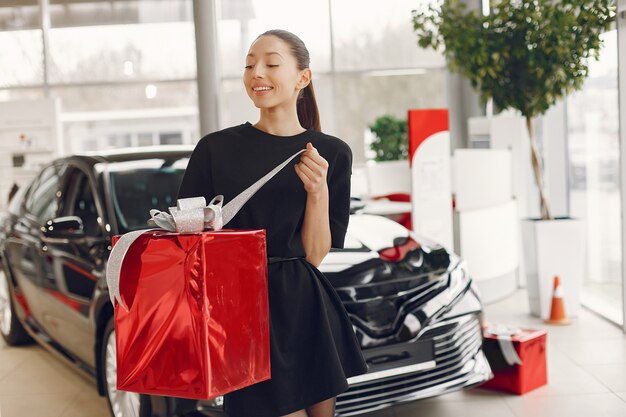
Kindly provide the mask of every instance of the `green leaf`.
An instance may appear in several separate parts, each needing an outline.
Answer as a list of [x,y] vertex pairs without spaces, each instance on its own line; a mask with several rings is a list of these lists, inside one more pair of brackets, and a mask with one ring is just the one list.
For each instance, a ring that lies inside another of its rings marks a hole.
[[390,115],[385,115],[376,119],[375,122],[368,127],[374,135],[374,139],[370,147],[376,154],[375,161],[381,161],[400,160],[408,158],[408,128],[406,119],[400,119]]

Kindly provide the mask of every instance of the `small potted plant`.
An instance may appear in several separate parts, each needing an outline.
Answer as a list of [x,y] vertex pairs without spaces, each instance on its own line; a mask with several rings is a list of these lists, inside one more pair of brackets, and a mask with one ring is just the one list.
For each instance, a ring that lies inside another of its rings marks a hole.
[[391,115],[383,115],[375,120],[374,123],[368,126],[374,137],[369,147],[375,152],[374,160],[379,162],[382,161],[389,161],[406,160],[408,157],[408,143],[407,120],[398,118]]
[[[369,145],[374,154],[374,160],[367,163],[367,173],[369,193],[372,199],[406,203],[410,201],[410,170],[408,162],[409,145],[408,140],[408,127],[406,118],[398,118],[392,115],[386,114],[376,119],[373,124],[368,126],[372,134],[372,139]],[[408,228],[412,229],[410,210],[397,212],[399,206],[392,202],[389,206],[389,217]]]

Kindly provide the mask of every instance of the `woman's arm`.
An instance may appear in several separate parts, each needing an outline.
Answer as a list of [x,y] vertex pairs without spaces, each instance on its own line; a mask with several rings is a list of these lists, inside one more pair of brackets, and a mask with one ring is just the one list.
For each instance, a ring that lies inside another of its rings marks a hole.
[[329,225],[328,204],[329,199],[327,185],[324,191],[316,194],[308,193],[303,224],[301,233],[307,261],[317,267],[330,250],[331,246],[331,234]]
[[303,153],[299,163],[295,165],[296,172],[302,181],[307,192],[307,197],[303,224],[301,232],[301,236],[306,255],[306,260],[317,267],[330,250],[331,246],[331,234],[329,220],[329,192],[326,180],[328,163],[310,143],[307,143],[307,151]]

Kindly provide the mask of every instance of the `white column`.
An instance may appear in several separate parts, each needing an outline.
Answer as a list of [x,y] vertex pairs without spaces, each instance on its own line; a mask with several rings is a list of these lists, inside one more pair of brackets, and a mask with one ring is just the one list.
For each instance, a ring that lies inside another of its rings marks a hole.
[[622,239],[622,284],[623,294],[622,301],[623,329],[626,334],[626,230],[626,218],[625,214],[626,206],[626,0],[618,0],[617,5],[618,49],[618,63],[619,109],[620,149],[621,183]]
[[219,129],[221,125],[220,118],[220,102],[221,82],[219,71],[219,60],[217,30],[217,24],[219,16],[219,10],[216,0],[193,0],[193,4],[196,44],[198,107],[201,137]]
[[50,97],[49,79],[48,66],[50,61],[49,56],[49,39],[50,23],[49,4],[49,0],[39,0],[40,12],[40,21],[42,32],[43,61],[43,78],[44,92],[46,97]]

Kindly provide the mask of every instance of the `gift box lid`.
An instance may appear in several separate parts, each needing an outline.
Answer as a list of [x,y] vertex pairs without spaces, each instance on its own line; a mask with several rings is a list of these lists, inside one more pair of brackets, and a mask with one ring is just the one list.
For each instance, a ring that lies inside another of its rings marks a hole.
[[512,326],[492,325],[487,324],[483,328],[483,336],[487,339],[498,339],[499,336],[510,335],[513,342],[525,342],[548,335],[546,329],[529,329]]
[[[194,232],[180,233],[174,231],[170,231],[162,229],[158,229],[149,234],[150,236],[155,237],[181,236],[190,235],[242,235],[249,234],[266,233],[266,229],[222,229],[218,231],[210,230],[206,230],[198,232]],[[112,244],[115,245],[123,235],[114,235],[112,238]]]

